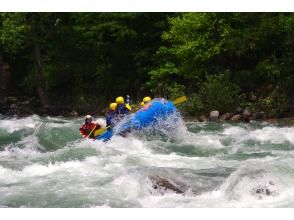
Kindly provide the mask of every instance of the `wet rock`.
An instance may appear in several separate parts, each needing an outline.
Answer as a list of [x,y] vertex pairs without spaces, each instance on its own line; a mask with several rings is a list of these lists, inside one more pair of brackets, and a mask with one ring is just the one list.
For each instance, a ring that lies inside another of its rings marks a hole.
[[232,118],[232,113],[226,113],[222,115],[221,114],[220,119],[221,121],[230,120],[231,116]]
[[252,188],[251,193],[253,195],[257,195],[259,199],[261,199],[265,196],[274,196],[278,194],[278,189],[273,181],[269,181],[268,183],[261,185],[263,184],[257,185],[258,186]]
[[182,194],[185,192],[182,190],[177,186],[169,180],[168,179],[157,176],[149,176],[150,181],[151,179],[152,184],[152,188],[162,195],[166,193],[167,192],[173,192],[178,194]]
[[240,121],[242,117],[243,116],[239,114],[235,114],[237,115],[232,116],[230,120],[233,121]]
[[199,118],[199,122],[207,122],[208,120],[206,116],[205,115],[201,115]]
[[211,111],[209,115],[209,121],[217,121],[219,117],[219,111],[215,110],[213,111]]

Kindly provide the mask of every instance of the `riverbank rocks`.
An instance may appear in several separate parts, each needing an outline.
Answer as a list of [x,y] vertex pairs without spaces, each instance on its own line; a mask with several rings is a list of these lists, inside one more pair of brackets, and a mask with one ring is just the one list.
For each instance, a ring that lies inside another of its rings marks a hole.
[[200,116],[198,121],[201,122],[207,122],[208,120],[208,118],[204,115],[202,115]]
[[230,120],[233,121],[240,121],[242,117],[242,115],[240,114],[235,114],[237,115],[233,115]]
[[244,110],[242,114],[242,118],[244,122],[250,122],[251,113],[250,112],[248,109],[244,109]]
[[215,110],[213,111],[211,111],[209,115],[209,121],[217,121],[219,117],[219,111]]
[[225,113],[221,115],[219,119],[221,120],[219,121],[223,121],[230,120],[231,116],[232,118],[232,113]]
[[79,116],[79,113],[77,111],[73,110],[69,113],[69,116],[76,117],[74,116]]
[[257,112],[252,114],[252,119],[257,120],[261,120],[265,118],[265,112]]
[[242,114],[243,113],[243,109],[241,107],[237,107],[235,111],[235,114]]

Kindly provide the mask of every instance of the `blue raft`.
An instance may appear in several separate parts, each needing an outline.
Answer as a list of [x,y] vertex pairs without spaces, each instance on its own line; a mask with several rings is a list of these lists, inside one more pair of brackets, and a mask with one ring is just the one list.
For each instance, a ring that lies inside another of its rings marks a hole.
[[176,108],[172,102],[162,98],[160,99],[154,99],[149,103],[132,115],[116,125],[113,129],[106,131],[96,138],[97,140],[101,140],[105,141],[110,139],[114,135],[118,134],[123,135],[134,130],[140,130],[147,127],[159,125],[162,122],[171,116],[175,114],[179,116],[179,113]]

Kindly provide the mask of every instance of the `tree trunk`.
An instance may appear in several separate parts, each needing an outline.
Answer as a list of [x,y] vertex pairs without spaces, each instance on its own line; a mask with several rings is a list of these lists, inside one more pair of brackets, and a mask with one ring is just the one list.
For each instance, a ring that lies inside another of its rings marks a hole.
[[33,48],[35,71],[35,77],[38,95],[39,95],[42,105],[45,110],[51,107],[50,106],[49,100],[47,94],[45,90],[45,86],[43,74],[43,69],[41,59],[41,52],[39,39],[37,33],[36,26],[37,28],[36,19],[38,19],[34,16],[33,15],[32,22],[32,28],[33,44]]

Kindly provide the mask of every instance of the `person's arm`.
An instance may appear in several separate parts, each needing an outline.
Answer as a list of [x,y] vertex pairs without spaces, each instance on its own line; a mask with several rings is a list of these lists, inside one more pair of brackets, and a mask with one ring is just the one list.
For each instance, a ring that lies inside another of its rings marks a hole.
[[85,139],[87,135],[86,134],[84,129],[83,128],[82,126],[79,130],[81,135],[82,135]]

